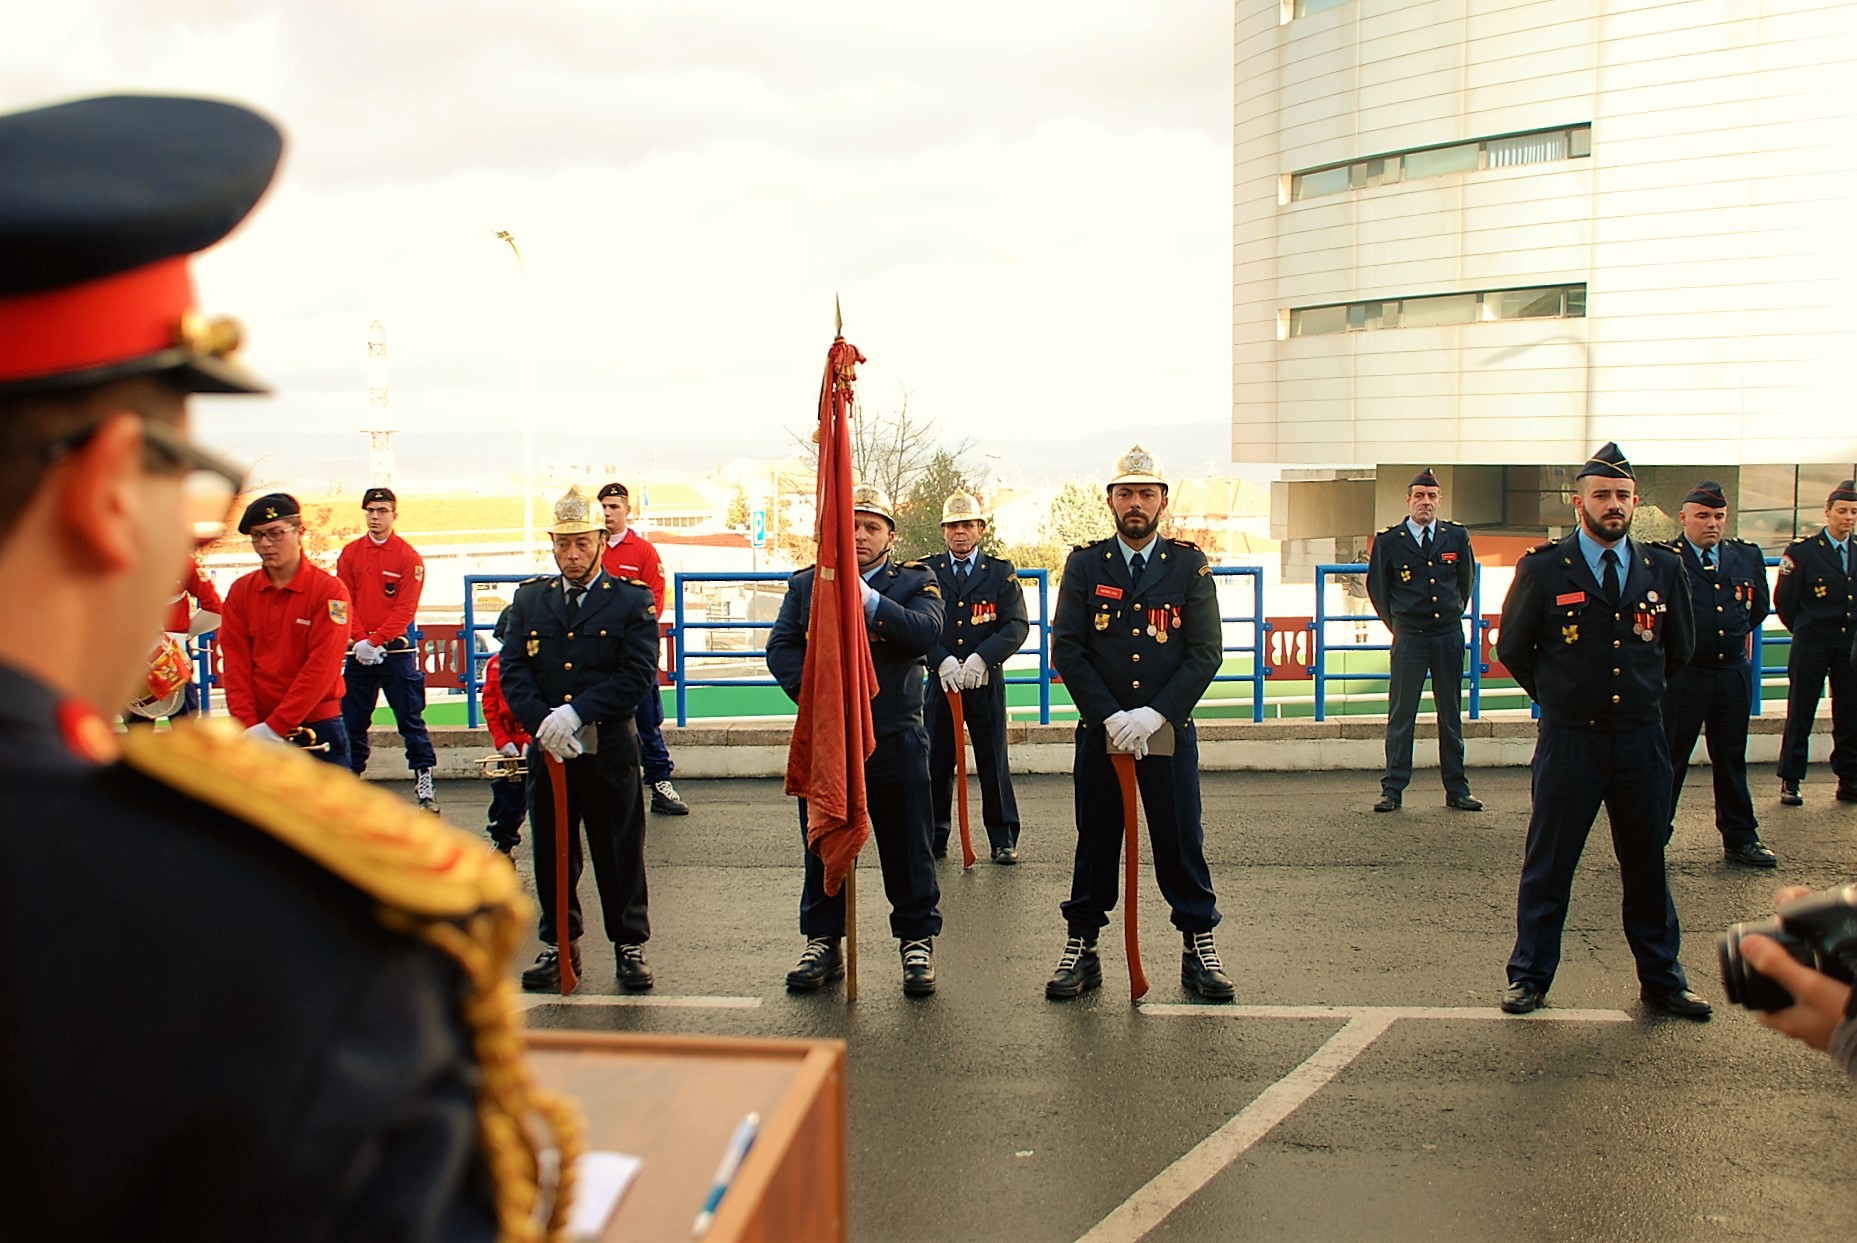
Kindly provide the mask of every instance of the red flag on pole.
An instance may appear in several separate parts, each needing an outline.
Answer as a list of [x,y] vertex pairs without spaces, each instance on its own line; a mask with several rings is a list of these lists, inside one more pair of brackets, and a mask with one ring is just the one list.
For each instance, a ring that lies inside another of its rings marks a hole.
[[824,864],[824,892],[837,895],[870,833],[863,766],[876,747],[871,702],[877,688],[861,597],[858,562],[853,536],[853,471],[849,425],[856,365],[867,359],[839,334],[829,352],[819,398],[817,501],[819,541],[797,718],[790,744],[785,791],[808,801],[808,847]]

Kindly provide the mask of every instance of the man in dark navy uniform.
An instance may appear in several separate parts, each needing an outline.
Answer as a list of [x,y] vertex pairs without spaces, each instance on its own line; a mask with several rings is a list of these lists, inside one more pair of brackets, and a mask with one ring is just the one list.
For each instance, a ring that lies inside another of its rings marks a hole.
[[1663,718],[1673,769],[1670,815],[1672,831],[1689,761],[1699,735],[1705,734],[1714,790],[1716,823],[1728,863],[1769,869],[1778,865],[1776,855],[1761,841],[1747,783],[1745,756],[1752,691],[1748,641],[1770,609],[1765,561],[1757,545],[1725,537],[1727,502],[1720,483],[1705,479],[1687,494],[1678,515],[1684,535],[1668,546],[1683,558],[1698,633],[1689,663],[1671,678],[1664,701]]
[[[943,605],[933,572],[920,562],[892,563],[895,522],[888,499],[874,486],[854,488],[852,516],[868,634],[878,689],[872,703],[876,749],[864,763],[868,812],[891,912],[891,931],[900,943],[904,993],[915,996],[932,994],[937,989],[932,940],[940,932],[939,889],[932,855],[927,736],[923,714],[925,657],[942,633]],[[845,931],[845,894],[826,895],[822,861],[806,849],[799,926],[808,943],[785,981],[790,991],[809,992],[844,974],[841,940]],[[801,692],[815,570],[811,567],[794,574],[767,643],[767,662],[772,675],[797,704]],[[807,803],[797,800],[802,844],[807,836]]]
[[1806,773],[1810,737],[1825,684],[1829,682],[1832,711],[1831,767],[1837,779],[1836,799],[1857,803],[1857,671],[1852,662],[1852,644],[1857,635],[1857,591],[1853,591],[1852,575],[1857,569],[1857,545],[1853,544],[1853,530],[1857,530],[1857,481],[1846,480],[1827,496],[1824,528],[1819,534],[1793,542],[1782,554],[1773,600],[1775,611],[1792,635],[1788,664],[1789,687],[1786,723],[1778,766],[1781,804],[1793,807],[1804,803],[1799,787]]
[[1579,526],[1572,536],[1532,548],[1520,561],[1502,615],[1497,651],[1502,661],[1541,709],[1532,768],[1533,803],[1518,899],[1518,933],[1500,1006],[1507,1013],[1524,1014],[1541,1007],[1554,979],[1575,868],[1601,803],[1606,807],[1623,887],[1623,922],[1647,1005],[1698,1021],[1711,1015],[1708,1003],[1691,991],[1679,959],[1680,931],[1664,867],[1672,771],[1660,714],[1668,678],[1684,667],[1694,649],[1695,628],[1682,561],[1666,548],[1632,541],[1628,534],[1637,503],[1634,471],[1616,444],[1607,443],[1579,471],[1573,503]]
[[980,547],[987,520],[976,497],[958,490],[944,501],[941,524],[946,550],[927,559],[937,578],[945,605],[943,634],[927,658],[939,686],[930,688],[925,711],[929,730],[935,857],[946,856],[953,810],[956,742],[949,696],[961,696],[963,720],[974,747],[985,827],[995,864],[1017,864],[1020,823],[1007,757],[1007,714],[1003,663],[1022,646],[1030,628],[1016,568],[1005,558],[982,554]]
[[[248,110],[212,100],[144,96],[89,99],[0,118],[0,580],[31,586],[32,606],[0,613],[0,994],[0,1232],[18,1240],[497,1239],[500,1207],[521,1221],[537,1195],[523,1122],[535,1108],[509,1067],[493,1078],[480,1063],[520,1048],[507,1007],[437,941],[502,962],[483,932],[527,918],[515,875],[503,860],[406,802],[291,748],[244,741],[222,718],[117,738],[104,721],[138,681],[185,558],[226,532],[242,474],[189,439],[189,395],[263,391],[232,356],[240,329],[195,310],[188,256],[229,234],[268,187],[282,147],[276,127]],[[439,856],[454,861],[441,881],[427,865]]]
[[[1204,852],[1196,734],[1191,714],[1222,663],[1222,622],[1207,559],[1195,545],[1158,535],[1169,489],[1152,456],[1137,445],[1119,461],[1106,493],[1117,535],[1076,549],[1067,560],[1053,624],[1052,660],[1079,711],[1072,770],[1078,835],[1070,898],[1059,907],[1067,923],[1067,942],[1045,992],[1049,998],[1072,998],[1102,982],[1096,938],[1116,903],[1124,828],[1120,784],[1110,757],[1110,748],[1135,754],[1140,800],[1146,811],[1156,878],[1183,938],[1182,983],[1209,1000],[1229,1001],[1236,993],[1217,953],[1212,930],[1221,921]],[[1173,754],[1148,754],[1148,745],[1158,732],[1172,729]]]
[[[582,913],[577,893],[583,862],[580,827],[584,821],[607,938],[615,945],[617,981],[627,991],[649,990],[655,981],[643,951],[650,934],[644,848],[646,824],[634,714],[647,688],[655,683],[658,642],[657,612],[651,592],[641,581],[615,578],[600,564],[608,535],[593,503],[574,487],[556,503],[550,533],[553,556],[561,573],[524,582],[512,600],[506,643],[500,653],[502,693],[512,713],[533,738],[528,754],[526,783],[543,949],[521,980],[527,991],[557,991],[559,983],[555,833],[569,833],[569,940],[573,963],[578,971]],[[543,754],[565,767],[568,825],[556,826],[552,767]]]
[[1467,529],[1437,516],[1442,492],[1436,476],[1427,469],[1414,477],[1407,488],[1408,518],[1375,536],[1366,584],[1377,616],[1392,631],[1386,764],[1377,812],[1397,811],[1412,774],[1414,734],[1421,693],[1429,674],[1436,709],[1441,773],[1448,808],[1481,812],[1483,804],[1472,796],[1466,773],[1464,738],[1460,705],[1465,642],[1462,622],[1477,568]]

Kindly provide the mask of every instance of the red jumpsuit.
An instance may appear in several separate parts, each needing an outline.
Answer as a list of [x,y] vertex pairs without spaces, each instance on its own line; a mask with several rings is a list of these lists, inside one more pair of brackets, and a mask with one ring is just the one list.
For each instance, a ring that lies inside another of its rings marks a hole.
[[272,583],[263,568],[241,577],[228,591],[217,640],[222,662],[222,679],[228,710],[243,725],[263,723],[285,739],[300,725],[339,717],[344,690],[342,667],[350,629],[349,596],[339,581],[304,558],[292,579],[281,588]]

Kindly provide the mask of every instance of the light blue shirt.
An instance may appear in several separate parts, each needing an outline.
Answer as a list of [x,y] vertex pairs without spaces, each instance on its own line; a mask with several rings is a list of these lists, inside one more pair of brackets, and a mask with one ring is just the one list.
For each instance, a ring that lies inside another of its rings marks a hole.
[[1118,534],[1116,541],[1125,561],[1125,567],[1129,568],[1132,577],[1132,558],[1139,553],[1144,557],[1144,574],[1146,568],[1152,568],[1158,542],[1158,538],[1150,540],[1146,547],[1142,549],[1131,548]]
[[1848,568],[1849,564],[1847,546],[1848,540],[1842,541],[1830,537],[1827,531],[1826,537],[1843,564]]
[[[882,598],[873,588],[873,593],[863,601],[863,607],[867,620],[873,619]],[[883,569],[888,560],[887,556],[869,571],[861,575],[864,582],[868,584],[877,572]]]
[[[1578,544],[1582,554],[1596,581],[1603,587],[1605,580],[1604,565],[1601,559],[1606,547],[1594,539],[1582,524],[1578,532]],[[1621,593],[1628,578],[1631,553],[1629,537],[1621,540],[1614,550],[1619,558],[1618,574]]]
[[1721,562],[1720,554],[1722,546],[1719,544],[1710,549],[1705,550],[1686,538],[1682,541],[1688,545],[1695,554],[1699,562],[1703,562],[1707,557],[1707,563],[1719,569]]
[[[1422,544],[1426,532],[1436,525],[1435,521],[1427,526],[1421,526],[1415,523],[1409,516],[1406,525],[1414,540]],[[1434,546],[1437,537],[1434,533]]]

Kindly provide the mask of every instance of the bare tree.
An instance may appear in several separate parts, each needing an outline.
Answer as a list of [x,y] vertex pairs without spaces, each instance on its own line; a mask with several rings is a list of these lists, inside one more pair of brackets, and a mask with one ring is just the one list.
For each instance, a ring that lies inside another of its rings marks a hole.
[[[965,438],[953,446],[941,445],[934,421],[909,413],[910,391],[900,386],[900,401],[894,409],[876,409],[860,398],[854,405],[850,427],[853,467],[859,482],[878,486],[896,505],[904,504],[939,454],[945,454],[958,470],[965,471],[963,460],[974,448],[973,439]],[[788,432],[816,470],[818,449],[810,430],[804,434]]]

